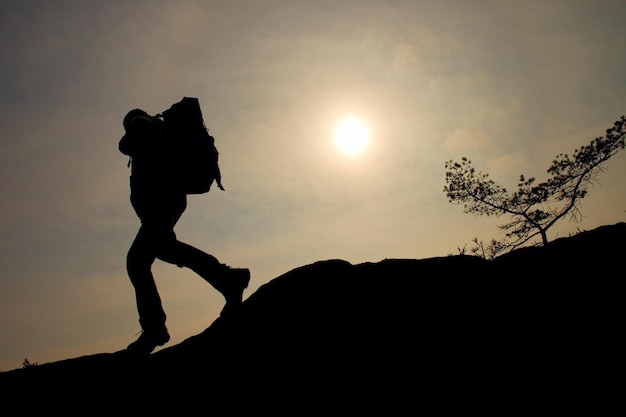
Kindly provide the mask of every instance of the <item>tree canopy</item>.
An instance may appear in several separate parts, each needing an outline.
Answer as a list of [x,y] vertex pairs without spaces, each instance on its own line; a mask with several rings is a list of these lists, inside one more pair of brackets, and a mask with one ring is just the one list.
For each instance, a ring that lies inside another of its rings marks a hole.
[[581,219],[580,206],[581,200],[587,196],[589,187],[605,169],[602,165],[625,146],[626,130],[626,117],[622,116],[607,130],[605,135],[592,140],[590,144],[575,150],[572,156],[560,154],[553,160],[547,172],[550,176],[548,180],[537,184],[534,177],[528,178],[524,175],[520,175],[517,192],[512,193],[495,183],[488,175],[475,170],[469,159],[463,157],[460,162],[448,161],[444,164],[446,169],[444,191],[452,204],[463,204],[464,212],[477,215],[495,216],[510,215],[511,221],[497,226],[506,232],[506,243],[499,242],[500,250],[504,248],[512,249],[521,246],[537,235],[541,235],[541,240],[544,245],[548,243],[547,230],[563,217],[568,216],[576,222]]

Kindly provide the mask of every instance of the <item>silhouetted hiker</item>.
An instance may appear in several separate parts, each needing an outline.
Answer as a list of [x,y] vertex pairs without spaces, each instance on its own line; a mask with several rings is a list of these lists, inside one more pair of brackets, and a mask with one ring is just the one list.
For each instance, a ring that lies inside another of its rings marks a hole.
[[142,333],[139,338],[128,346],[126,350],[140,354],[150,354],[155,348],[168,342],[170,338],[166,324],[166,317],[150,266],[157,259],[191,269],[207,281],[225,297],[226,302],[221,315],[231,312],[242,303],[243,292],[250,280],[250,270],[241,268],[231,268],[221,263],[213,256],[178,240],[173,229],[188,204],[185,192],[178,189],[164,168],[165,154],[163,150],[160,126],[161,121],[139,109],[133,109],[124,117],[123,124],[126,133],[119,142],[119,150],[124,154],[130,156],[132,163],[130,182],[130,202],[141,222],[139,230],[127,254],[127,271],[135,290],[137,306]]

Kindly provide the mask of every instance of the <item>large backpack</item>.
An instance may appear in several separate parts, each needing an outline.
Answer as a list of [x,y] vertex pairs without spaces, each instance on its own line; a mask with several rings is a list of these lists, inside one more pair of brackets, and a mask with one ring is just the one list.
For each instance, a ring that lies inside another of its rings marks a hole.
[[214,181],[222,191],[221,175],[218,163],[218,152],[215,146],[214,139],[208,132],[204,122],[198,98],[184,97],[181,101],[173,104],[170,108],[155,116],[163,120],[163,132],[168,162],[168,170],[172,176],[175,184],[187,194],[202,194],[208,192]]

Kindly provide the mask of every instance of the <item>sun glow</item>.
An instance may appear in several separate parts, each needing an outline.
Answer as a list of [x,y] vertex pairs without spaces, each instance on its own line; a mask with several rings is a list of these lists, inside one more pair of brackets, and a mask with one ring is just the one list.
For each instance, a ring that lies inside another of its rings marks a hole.
[[337,127],[335,131],[335,142],[341,151],[349,155],[355,155],[361,153],[366,148],[369,137],[369,132],[367,126],[357,119],[345,119]]

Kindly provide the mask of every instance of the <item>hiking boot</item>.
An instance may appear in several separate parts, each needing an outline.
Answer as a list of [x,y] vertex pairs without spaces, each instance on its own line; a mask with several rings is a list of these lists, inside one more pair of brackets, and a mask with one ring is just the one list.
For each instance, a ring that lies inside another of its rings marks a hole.
[[242,304],[243,293],[250,281],[250,270],[243,268],[228,268],[224,274],[219,290],[225,298],[226,303],[221,313],[222,316],[233,311]]
[[130,344],[128,346],[126,350],[132,354],[143,355],[148,355],[158,346],[162,346],[170,340],[170,336],[167,329],[156,331],[143,331],[138,339]]

